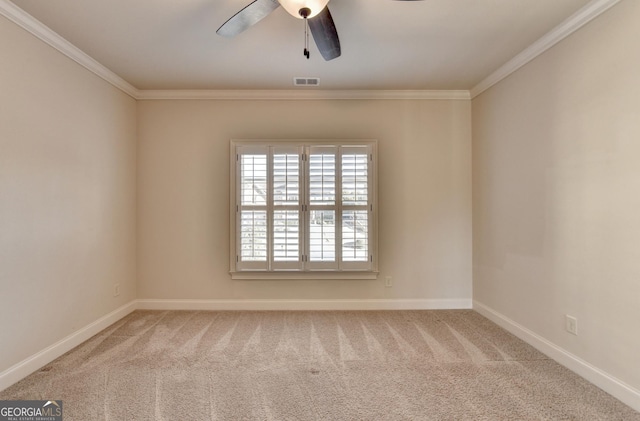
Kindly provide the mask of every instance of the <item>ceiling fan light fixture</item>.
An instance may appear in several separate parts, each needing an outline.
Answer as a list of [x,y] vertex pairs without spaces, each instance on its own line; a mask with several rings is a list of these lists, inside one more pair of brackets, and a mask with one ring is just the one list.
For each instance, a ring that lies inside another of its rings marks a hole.
[[[330,0],[278,0],[281,6],[290,14],[295,17],[300,19],[307,18],[312,18],[321,12],[325,8],[329,1]],[[305,12],[306,16],[304,16],[299,12],[303,9],[307,9],[311,12],[306,13]]]

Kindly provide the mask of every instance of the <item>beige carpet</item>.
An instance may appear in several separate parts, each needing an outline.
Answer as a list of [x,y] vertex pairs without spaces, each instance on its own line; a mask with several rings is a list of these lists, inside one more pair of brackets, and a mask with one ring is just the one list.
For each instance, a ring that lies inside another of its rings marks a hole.
[[640,414],[551,360],[473,311],[315,312],[221,312],[137,311],[2,393],[0,399],[63,399],[66,420],[472,420],[640,420]]

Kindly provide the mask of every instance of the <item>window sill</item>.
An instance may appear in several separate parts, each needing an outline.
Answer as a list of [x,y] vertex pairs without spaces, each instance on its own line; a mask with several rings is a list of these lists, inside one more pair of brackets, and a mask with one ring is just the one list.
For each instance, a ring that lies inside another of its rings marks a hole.
[[270,272],[258,271],[232,271],[230,273],[233,280],[375,280],[378,276],[378,272],[366,271],[310,271],[306,272],[292,271],[274,271]]

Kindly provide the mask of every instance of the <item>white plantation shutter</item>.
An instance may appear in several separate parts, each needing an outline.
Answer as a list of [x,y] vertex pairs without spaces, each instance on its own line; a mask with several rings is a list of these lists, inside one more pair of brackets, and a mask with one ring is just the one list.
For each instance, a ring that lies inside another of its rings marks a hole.
[[312,270],[329,269],[337,268],[338,257],[336,253],[337,236],[336,225],[337,181],[337,167],[338,147],[330,145],[325,146],[311,146],[307,149],[308,197],[308,206],[309,216],[308,220],[307,267]]
[[268,171],[268,147],[248,147],[236,156],[237,164],[237,183],[236,188],[240,191],[236,212],[238,216],[236,226],[239,236],[238,241],[237,262],[240,269],[266,270],[268,266],[268,228],[267,209],[268,199],[267,195]]
[[343,267],[351,269],[366,269],[370,267],[371,253],[369,247],[369,200],[371,183],[369,179],[369,164],[370,158],[369,147],[342,147],[341,160],[341,191],[342,205],[341,220],[342,236],[341,251]]
[[243,262],[256,261],[261,261],[266,262],[267,258],[267,215],[266,211],[257,210],[243,210],[240,212],[241,222],[241,246],[240,257]]
[[[309,274],[348,273],[375,273],[377,269],[377,231],[375,201],[375,141],[354,141],[350,142],[328,141],[271,141],[267,142],[235,141],[232,145],[234,187],[232,189],[232,222],[235,229],[231,236],[233,255],[231,273],[237,273],[305,273]],[[257,279],[267,275],[251,275]]]
[[302,153],[300,147],[271,147],[270,159],[272,166],[272,205],[273,209],[272,216],[272,246],[273,251],[271,268],[275,270],[302,270],[301,220],[302,214],[301,197]]

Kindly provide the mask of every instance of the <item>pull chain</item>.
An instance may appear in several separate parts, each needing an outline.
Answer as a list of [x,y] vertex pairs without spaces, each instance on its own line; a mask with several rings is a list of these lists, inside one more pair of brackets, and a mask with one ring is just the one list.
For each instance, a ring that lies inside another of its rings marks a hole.
[[299,12],[300,16],[302,17],[304,21],[305,31],[305,44],[303,52],[304,55],[308,60],[310,56],[309,45],[309,28],[307,19],[311,12],[312,11],[308,8],[302,8]]
[[304,55],[308,60],[310,58],[309,43],[309,28],[307,19],[306,17],[302,20],[304,20],[305,30],[305,43],[304,52],[303,50]]

